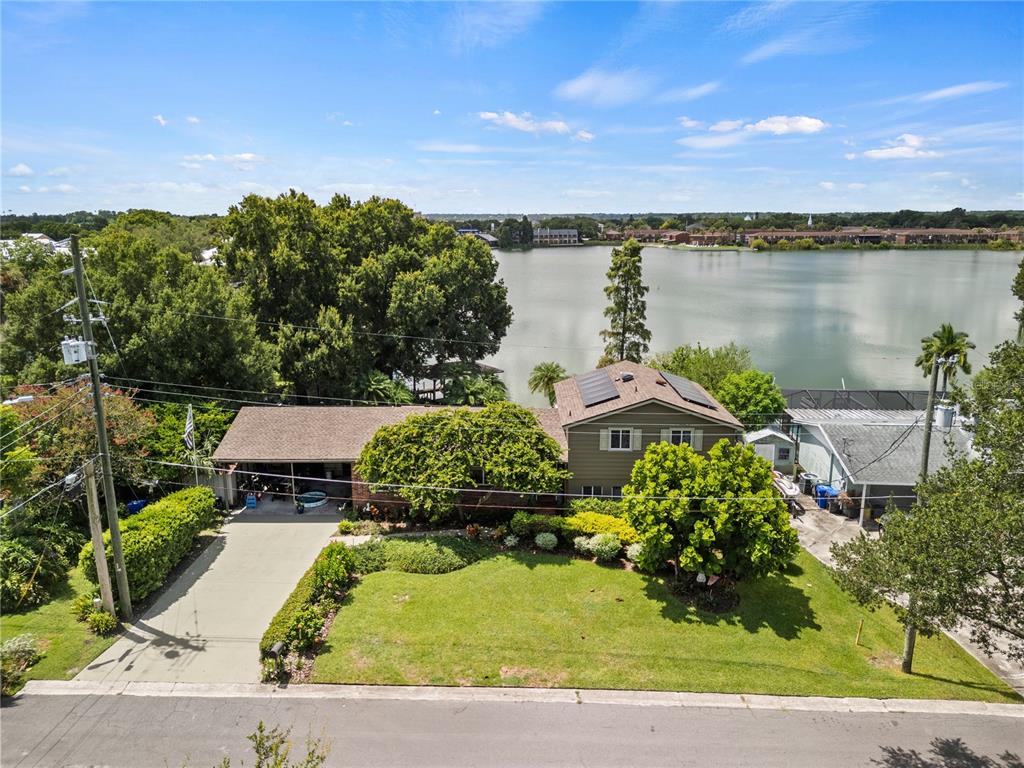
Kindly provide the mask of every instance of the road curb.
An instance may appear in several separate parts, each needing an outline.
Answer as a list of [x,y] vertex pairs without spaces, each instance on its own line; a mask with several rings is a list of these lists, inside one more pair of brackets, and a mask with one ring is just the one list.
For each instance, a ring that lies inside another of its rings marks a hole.
[[1024,705],[951,700],[885,699],[778,696],[772,695],[572,689],[345,685],[293,685],[282,687],[259,683],[225,684],[170,682],[118,682],[30,680],[17,696],[112,696],[285,699],[327,699],[345,701],[394,700],[465,703],[483,702],[638,706],[643,707],[669,707],[857,713],[950,714],[995,716],[1024,719]]

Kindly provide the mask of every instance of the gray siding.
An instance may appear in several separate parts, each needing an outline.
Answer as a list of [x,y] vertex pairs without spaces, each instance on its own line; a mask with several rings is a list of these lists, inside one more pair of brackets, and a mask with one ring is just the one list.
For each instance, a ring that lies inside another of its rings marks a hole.
[[[753,445],[772,445],[775,449],[774,468],[785,474],[791,474],[794,468],[794,464],[796,448],[794,444],[778,437],[768,436],[757,441]],[[779,458],[779,450],[789,448],[789,457],[786,461]]]
[[[606,495],[612,486],[627,485],[633,465],[642,455],[647,446],[662,439],[662,430],[671,427],[698,430],[702,433],[700,452],[705,453],[723,437],[735,442],[741,438],[743,430],[714,422],[655,403],[643,403],[631,410],[614,412],[588,422],[568,427],[568,468],[572,475],[567,485],[568,493],[579,494],[583,486],[601,486]],[[639,448],[628,451],[601,450],[600,431],[614,427],[630,427],[643,433]]]

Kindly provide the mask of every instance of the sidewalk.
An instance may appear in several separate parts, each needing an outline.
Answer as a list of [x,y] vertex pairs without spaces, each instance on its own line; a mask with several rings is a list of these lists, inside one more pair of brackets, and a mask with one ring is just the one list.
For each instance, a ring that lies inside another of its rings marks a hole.
[[[800,496],[799,500],[804,512],[793,519],[793,527],[797,532],[801,545],[825,565],[832,566],[831,545],[851,540],[862,534],[872,537],[879,536],[877,527],[873,530],[861,529],[857,519],[852,519],[820,509],[809,496]],[[1014,663],[1002,653],[990,656],[970,641],[970,628],[964,627],[946,633],[987,668],[1024,697],[1024,666]]]

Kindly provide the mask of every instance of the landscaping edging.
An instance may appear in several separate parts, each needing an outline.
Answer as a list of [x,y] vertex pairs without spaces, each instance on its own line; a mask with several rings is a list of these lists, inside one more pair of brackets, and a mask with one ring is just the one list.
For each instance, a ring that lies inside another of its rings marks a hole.
[[226,684],[31,680],[14,698],[35,695],[116,695],[146,697],[269,698],[357,700],[409,700],[431,702],[575,703],[582,705],[619,705],[659,707],[908,714],[953,714],[1006,717],[1024,719],[1024,705],[954,700],[807,697],[752,694],[696,693],[596,689],[400,686],[306,684],[281,687],[269,684]]

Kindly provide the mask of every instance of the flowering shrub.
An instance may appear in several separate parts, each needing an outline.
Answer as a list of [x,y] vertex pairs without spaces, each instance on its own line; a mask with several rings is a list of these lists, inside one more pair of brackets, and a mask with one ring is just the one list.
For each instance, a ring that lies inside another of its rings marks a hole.
[[643,552],[643,545],[638,542],[629,545],[626,550],[626,558],[635,564],[642,558]]
[[23,681],[24,672],[36,663],[42,657],[35,637],[31,634],[22,634],[11,639],[0,645],[0,678],[2,678],[2,691],[4,695],[10,695],[19,689]]
[[576,536],[573,540],[574,549],[579,553],[587,555],[591,554],[590,549],[590,537],[584,536]]
[[517,547],[519,543],[519,537],[514,534],[510,534],[505,536],[503,540],[503,545],[507,548],[511,549]]
[[558,540],[554,533],[546,532],[542,532],[535,535],[534,542],[537,547],[544,550],[553,550],[557,545]]
[[589,551],[600,561],[608,562],[616,559],[621,549],[621,544],[619,539],[616,535],[607,533],[594,535],[588,542]]

